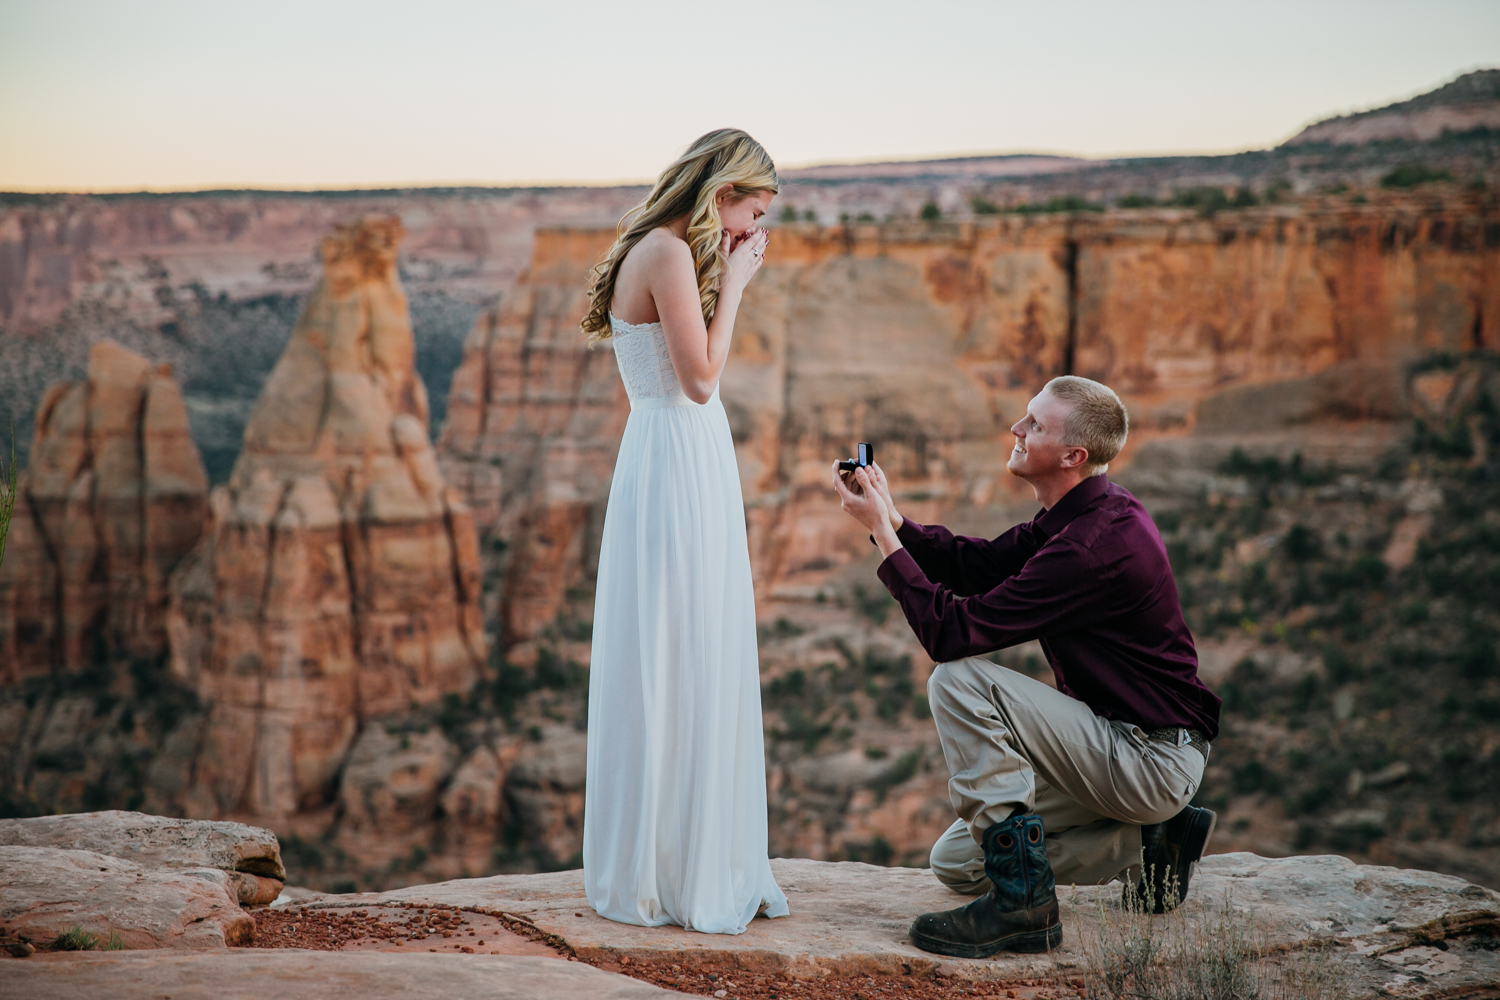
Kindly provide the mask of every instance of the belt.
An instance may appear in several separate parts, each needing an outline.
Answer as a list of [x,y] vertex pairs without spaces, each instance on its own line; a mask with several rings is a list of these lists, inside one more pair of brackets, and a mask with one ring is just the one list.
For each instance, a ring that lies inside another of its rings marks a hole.
[[712,395],[704,404],[698,404],[684,394],[678,393],[663,397],[647,397],[631,399],[630,404],[632,410],[642,410],[694,406],[706,406],[717,401],[719,397],[719,390],[717,385]]
[[1178,727],[1168,727],[1145,732],[1147,739],[1168,744],[1175,747],[1191,745],[1202,754],[1206,761],[1209,754],[1209,744],[1203,733],[1197,730]]

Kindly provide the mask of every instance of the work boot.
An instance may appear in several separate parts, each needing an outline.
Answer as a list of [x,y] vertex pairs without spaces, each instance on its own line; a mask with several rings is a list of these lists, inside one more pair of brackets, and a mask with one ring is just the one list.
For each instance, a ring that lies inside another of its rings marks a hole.
[[985,870],[991,884],[989,891],[968,904],[952,910],[923,914],[912,923],[909,936],[922,950],[961,958],[983,958],[1000,951],[1040,952],[1060,946],[1062,934],[1053,874],[1047,858],[1041,817],[1033,814],[1017,815],[986,829],[983,838]]
[[1213,811],[1189,805],[1168,821],[1141,827],[1143,880],[1134,888],[1134,900],[1130,887],[1125,892],[1126,908],[1145,909],[1160,914],[1178,906],[1187,896],[1193,863],[1200,860],[1215,827],[1216,815]]

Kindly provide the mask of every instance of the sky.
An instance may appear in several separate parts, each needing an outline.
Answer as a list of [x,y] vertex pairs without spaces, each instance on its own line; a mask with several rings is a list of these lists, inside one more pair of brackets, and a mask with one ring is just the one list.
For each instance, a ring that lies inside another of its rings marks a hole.
[[367,0],[359,3],[205,0],[0,0],[0,190],[165,190],[230,187],[331,188],[450,184],[604,183],[650,179],[699,133],[726,125],[746,128],[782,166],[1012,152],[1050,152],[1089,156],[1232,151],[1272,146],[1317,119],[1413,96],[1471,69],[1500,66],[1500,2],[1489,0],[1209,3],[910,0],[718,2]]

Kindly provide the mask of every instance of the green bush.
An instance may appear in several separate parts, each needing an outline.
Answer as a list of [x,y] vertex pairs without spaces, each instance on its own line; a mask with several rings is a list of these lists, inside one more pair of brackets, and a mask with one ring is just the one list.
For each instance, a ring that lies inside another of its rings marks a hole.
[[928,201],[921,208],[919,214],[919,218],[924,221],[935,221],[941,218],[942,214],[936,203],[932,201]]
[[989,215],[998,214],[1000,210],[999,206],[985,198],[981,196],[976,195],[971,197],[970,202],[972,211],[977,215]]
[[1383,176],[1380,182],[1383,187],[1394,189],[1408,189],[1428,183],[1454,180],[1452,175],[1445,170],[1431,168],[1420,162],[1399,164]]
[[1064,212],[1105,212],[1105,205],[1090,202],[1078,196],[1069,196],[1054,198],[1044,203],[1027,203],[1016,206],[1011,211],[1021,214],[1059,213]]
[[1221,188],[1214,186],[1198,186],[1178,190],[1174,193],[1171,204],[1177,207],[1196,208],[1201,217],[1209,218],[1230,205],[1229,199]]
[[50,945],[50,950],[57,951],[87,951],[100,950],[100,942],[98,936],[75,925],[64,931],[55,938]]

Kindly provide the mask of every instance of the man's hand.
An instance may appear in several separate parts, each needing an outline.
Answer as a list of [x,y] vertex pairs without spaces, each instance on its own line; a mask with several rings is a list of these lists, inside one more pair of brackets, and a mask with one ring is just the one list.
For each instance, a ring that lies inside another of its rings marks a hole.
[[887,510],[889,520],[893,531],[899,531],[904,523],[904,518],[898,512],[892,499],[887,479],[878,465],[873,463],[868,468],[870,479],[876,491],[884,502]]
[[867,468],[859,468],[849,475],[848,480],[839,472],[838,463],[832,465],[834,486],[841,499],[841,508],[868,530],[885,558],[903,547],[895,533],[889,509],[884,499],[874,485]]

